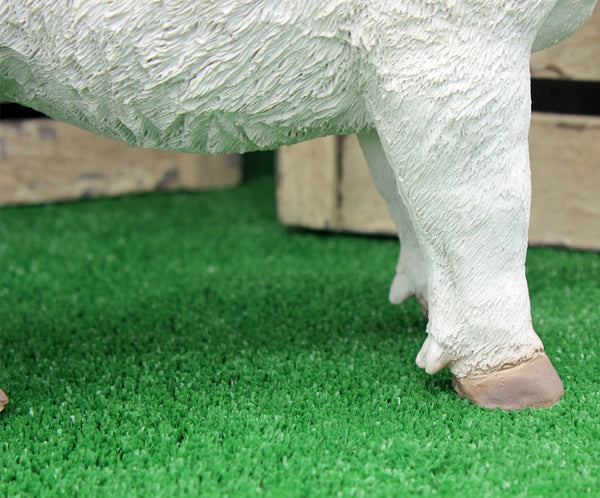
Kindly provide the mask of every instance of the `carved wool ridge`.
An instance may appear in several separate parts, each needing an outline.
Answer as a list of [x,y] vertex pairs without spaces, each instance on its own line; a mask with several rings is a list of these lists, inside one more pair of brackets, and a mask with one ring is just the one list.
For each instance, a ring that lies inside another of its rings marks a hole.
[[[7,3],[1,14],[6,21],[2,34],[1,65],[3,77],[16,82],[3,85],[6,98],[19,101],[59,118],[115,139],[153,148],[215,153],[261,149],[345,130],[349,132],[365,127],[365,117],[359,106],[359,81],[352,78],[353,48],[339,39],[340,19],[333,14],[343,11],[343,2],[332,3],[326,11],[300,2],[288,2],[286,6],[253,2],[165,2],[162,8],[159,3],[121,2],[83,2],[69,9],[60,2],[49,2],[32,16],[16,2]],[[68,12],[68,18],[57,16],[56,12]],[[37,88],[34,95],[27,88]]]
[[[195,1],[173,0],[163,2],[35,0],[23,7],[20,1],[8,0],[0,8],[3,21],[0,39],[0,74],[3,98],[20,102],[94,132],[126,142],[152,148],[214,153],[270,148],[324,135],[364,131],[375,123],[364,100],[373,79],[373,63],[386,57],[385,48],[391,41],[403,56],[390,58],[388,66],[378,68],[378,78],[385,78],[386,73],[413,79],[420,74],[436,74],[441,86],[449,73],[461,69],[452,64],[440,65],[434,53],[446,51],[450,60],[458,47],[482,34],[481,26],[467,21],[481,19],[489,23],[490,41],[529,32],[533,43],[532,13],[542,5],[550,12],[553,2],[513,0],[500,3],[478,0],[465,3],[451,0],[378,2],[339,0],[289,0],[275,3],[263,1]],[[573,0],[561,1],[572,6]]]

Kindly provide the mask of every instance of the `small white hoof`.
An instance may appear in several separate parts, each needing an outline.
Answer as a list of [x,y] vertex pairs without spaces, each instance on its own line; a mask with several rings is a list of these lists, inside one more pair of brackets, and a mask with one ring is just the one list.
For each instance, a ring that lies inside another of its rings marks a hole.
[[435,339],[434,339],[429,334],[416,358],[416,363],[418,367],[425,370],[429,374],[435,374],[448,366],[452,360],[452,359],[442,348]]
[[399,305],[415,294],[414,290],[414,286],[411,279],[403,272],[397,272],[392,283],[389,294],[389,301],[393,304]]

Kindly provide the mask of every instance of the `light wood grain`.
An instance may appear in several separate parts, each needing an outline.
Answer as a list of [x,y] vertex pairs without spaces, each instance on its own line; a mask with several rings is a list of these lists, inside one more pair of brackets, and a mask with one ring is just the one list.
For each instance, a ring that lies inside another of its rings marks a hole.
[[532,211],[529,238],[531,244],[547,244],[586,249],[600,249],[600,117],[590,117],[544,114],[536,114],[534,118],[530,134],[530,151],[532,167]]
[[155,191],[176,190],[200,190],[232,187],[238,185],[241,179],[240,155],[230,155],[213,157],[136,148],[94,135],[67,124],[47,119],[28,119],[24,120],[7,120],[0,123],[0,205],[37,203]]
[[338,146],[336,136],[305,142],[289,147],[283,147],[277,150],[277,183],[278,213],[281,222],[285,224],[320,229],[338,229],[340,225],[338,218],[339,211],[338,206],[339,187],[338,168]]
[[[600,250],[600,118],[534,113],[530,135],[530,149],[532,173],[532,212],[529,238],[532,245],[555,245],[585,249]],[[329,137],[286,148],[284,156],[279,155],[278,168],[281,173],[278,191],[278,203],[281,221],[287,224],[312,228],[372,234],[395,234],[395,228],[384,202],[372,183],[366,162],[355,135],[340,137]]]

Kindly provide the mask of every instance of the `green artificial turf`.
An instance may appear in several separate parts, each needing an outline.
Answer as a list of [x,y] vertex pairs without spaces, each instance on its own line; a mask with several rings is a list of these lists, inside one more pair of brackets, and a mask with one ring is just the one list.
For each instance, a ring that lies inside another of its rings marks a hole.
[[[430,377],[413,364],[425,336],[426,321],[414,299],[396,308],[386,300],[397,256],[395,240],[297,231],[277,224],[272,169],[258,167],[240,189],[194,194],[161,194],[32,207],[7,208],[1,211],[1,386],[12,400],[0,417],[0,494],[8,496],[88,495],[107,496],[251,495],[282,496],[389,496],[415,495],[484,496],[600,496],[600,255],[551,249],[530,249],[527,266],[534,324],[565,384],[565,399],[554,409],[508,413],[477,408],[453,394],[448,371]],[[271,161],[272,155],[249,156],[256,163]]]

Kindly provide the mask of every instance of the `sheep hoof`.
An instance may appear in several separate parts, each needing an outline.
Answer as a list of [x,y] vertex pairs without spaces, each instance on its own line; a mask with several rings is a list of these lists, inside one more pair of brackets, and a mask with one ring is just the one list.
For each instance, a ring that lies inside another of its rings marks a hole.
[[558,403],[564,393],[563,385],[554,367],[545,353],[541,352],[532,358],[520,364],[489,373],[458,378],[454,375],[452,383],[454,389],[462,399],[468,399],[480,406],[491,409],[498,408],[505,410],[520,410],[528,407],[533,408],[545,408],[550,407]]
[[431,335],[429,334],[416,358],[416,363],[418,367],[424,369],[428,374],[432,375],[447,367],[451,363],[451,358]]
[[0,412],[2,412],[4,408],[4,407],[8,402],[8,398],[4,392],[0,389]]

